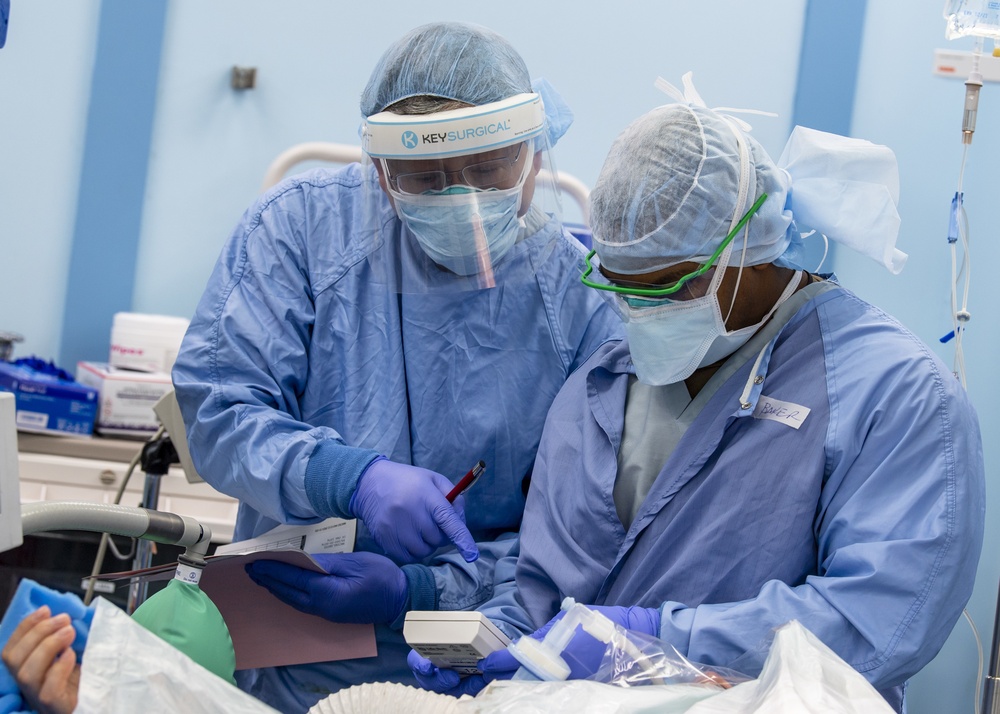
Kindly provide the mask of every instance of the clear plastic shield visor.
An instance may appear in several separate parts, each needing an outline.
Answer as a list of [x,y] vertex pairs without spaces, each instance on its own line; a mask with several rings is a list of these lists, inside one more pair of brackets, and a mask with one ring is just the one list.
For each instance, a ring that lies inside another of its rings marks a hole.
[[561,214],[552,163],[545,141],[543,108],[537,94],[525,94],[491,104],[423,115],[400,115],[383,112],[367,119],[363,130],[364,164],[371,181],[366,182],[366,209],[376,230],[378,248],[371,256],[373,279],[400,293],[484,289],[503,283],[531,278],[543,252],[561,231]]

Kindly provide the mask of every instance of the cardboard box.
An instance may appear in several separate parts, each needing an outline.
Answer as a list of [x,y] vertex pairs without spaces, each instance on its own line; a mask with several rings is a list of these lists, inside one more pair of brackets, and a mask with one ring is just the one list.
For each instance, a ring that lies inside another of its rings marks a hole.
[[0,390],[13,393],[15,397],[15,421],[19,431],[61,435],[90,436],[93,432],[98,401],[97,390],[72,380],[66,373],[40,360],[20,360],[16,363],[0,361]]
[[99,391],[99,401],[95,429],[99,434],[146,437],[156,431],[160,425],[152,408],[160,398],[172,389],[170,374],[153,372],[148,373],[114,367],[106,363],[92,362],[80,362],[77,366],[77,381]]

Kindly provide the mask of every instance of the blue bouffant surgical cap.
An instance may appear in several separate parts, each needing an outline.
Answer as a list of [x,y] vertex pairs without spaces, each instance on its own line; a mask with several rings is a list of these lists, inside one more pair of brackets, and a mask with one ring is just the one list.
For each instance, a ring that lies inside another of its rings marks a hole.
[[405,98],[420,95],[432,95],[476,105],[499,101],[515,95],[532,91],[530,77],[523,59],[505,39],[488,29],[474,25],[454,22],[438,22],[416,28],[391,45],[378,62],[361,97],[361,111],[364,116],[370,116]]
[[741,253],[746,235],[746,265],[770,262],[785,253],[794,232],[791,212],[784,209],[790,181],[786,172],[778,169],[759,143],[746,133],[741,133],[749,151],[750,170],[747,197],[743,206],[735,206],[740,188],[740,154],[736,133],[743,130],[711,109],[685,104],[671,104],[654,109],[633,122],[614,142],[593,190],[591,220],[595,245],[602,265],[615,272],[627,274],[650,272],[684,262],[705,262],[726,237],[735,213],[738,219],[763,192],[769,196],[750,222],[748,235],[740,231],[733,243],[734,253]]
[[406,98],[423,95],[437,96],[474,105],[481,105],[502,100],[518,94],[538,91],[544,101],[550,146],[564,133],[572,120],[572,113],[548,85],[533,85],[525,63],[518,52],[503,37],[484,27],[459,22],[438,22],[421,26],[409,32],[389,47],[376,65],[361,96],[360,106],[363,117],[371,116]]

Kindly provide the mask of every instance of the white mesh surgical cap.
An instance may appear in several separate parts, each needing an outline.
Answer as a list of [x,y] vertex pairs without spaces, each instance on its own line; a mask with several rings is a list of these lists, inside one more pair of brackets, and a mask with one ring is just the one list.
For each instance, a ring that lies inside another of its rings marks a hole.
[[[615,273],[632,274],[651,272],[687,261],[705,263],[724,240],[731,226],[765,193],[768,197],[732,243],[734,255],[746,249],[744,265],[768,263],[798,267],[802,241],[798,228],[812,229],[881,263],[894,274],[901,270],[907,256],[894,247],[900,221],[896,207],[899,193],[897,164],[891,149],[865,141],[796,127],[777,165],[747,131],[747,124],[722,112],[747,110],[707,109],[694,89],[689,75],[685,75],[685,94],[663,83],[680,103],[658,107],[636,120],[615,140],[592,192],[591,222],[594,244],[602,265]],[[740,206],[740,141],[747,147],[749,175],[745,201]]]
[[777,168],[756,140],[742,132],[750,160],[749,188],[744,206],[735,206],[740,192],[740,153],[736,134],[743,130],[713,110],[686,104],[675,104],[658,107],[636,120],[615,140],[593,190],[591,220],[595,245],[602,265],[615,272],[630,274],[649,272],[687,261],[706,262],[726,237],[735,214],[737,220],[763,192],[769,196],[749,223],[749,233],[741,232],[733,241],[733,253],[743,251],[744,236],[747,242],[746,265],[770,262],[786,251],[793,231],[791,213],[783,209],[790,181],[786,173]]

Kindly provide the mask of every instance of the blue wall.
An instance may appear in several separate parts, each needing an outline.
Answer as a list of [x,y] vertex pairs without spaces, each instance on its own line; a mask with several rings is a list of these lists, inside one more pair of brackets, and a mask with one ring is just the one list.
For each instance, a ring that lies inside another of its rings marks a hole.
[[148,162],[166,5],[165,0],[104,0],[101,8],[82,165],[63,314],[61,342],[61,363],[71,365],[82,359],[105,358],[114,312],[128,312],[131,307]]
[[[860,47],[865,16],[866,0],[845,0],[837,3],[812,2],[807,5],[802,37],[791,124],[843,135],[850,135],[857,76],[859,71]],[[836,246],[815,240],[804,242],[802,265],[812,270],[828,271],[834,263],[837,253]]]
[[48,3],[13,0],[6,46],[0,52],[0,329],[20,332],[27,340],[14,354],[36,353],[51,358],[58,356],[69,263],[76,213],[100,5],[96,0],[69,0]]
[[[832,265],[846,284],[899,318],[950,362],[951,349],[936,342],[950,327],[948,304],[949,257],[944,239],[948,202],[959,178],[962,83],[930,75],[933,48],[968,49],[969,41],[946,42],[940,0],[878,0],[742,2],[738,0],[545,3],[510,0],[501,13],[493,4],[446,0],[422,6],[400,0],[379,2],[377,17],[363,4],[305,0],[278,4],[270,0],[14,0],[8,44],[0,53],[0,327],[27,335],[17,354],[36,353],[71,366],[76,359],[105,359],[112,313],[118,309],[190,316],[224,239],[256,194],[267,165],[283,149],[302,141],[357,142],[357,98],[377,57],[389,41],[422,22],[440,19],[471,20],[494,28],[520,49],[533,73],[549,78],[576,111],[577,121],[555,151],[558,167],[592,185],[611,140],[630,120],[665,100],[651,85],[657,74],[676,84],[689,68],[707,103],[776,111],[780,118],[750,117],[757,138],[777,156],[794,121],[890,145],[900,160],[902,229],[898,246],[911,255],[905,271],[895,278],[865,259],[840,250]],[[1000,339],[993,327],[1000,286],[986,274],[999,247],[987,237],[1000,220],[992,169],[1000,164],[1000,84],[983,88],[978,129],[964,178],[975,254],[967,350],[969,385],[986,437],[989,513],[997,513],[997,460],[990,437],[999,427],[990,408],[1000,383],[989,362]],[[961,621],[940,656],[911,683],[910,714],[971,710],[977,660],[969,628]],[[1000,559],[984,559],[969,609],[987,642],[991,634]],[[258,67],[257,89],[237,93],[228,86],[233,64]],[[1000,542],[1000,526],[989,523],[986,550],[991,556]]]
[[[957,186],[962,154],[960,141],[965,79],[942,79],[931,74],[933,49],[972,49],[971,40],[946,41],[940,1],[874,0],[867,7],[851,133],[894,148],[899,161],[901,230],[898,247],[910,255],[902,274],[890,276],[873,263],[843,250],[837,254],[837,273],[861,295],[897,317],[952,364],[952,345],[941,345],[937,340],[951,329],[949,302],[950,255],[946,241],[949,202]],[[970,309],[972,317],[965,344],[969,392],[980,416],[987,472],[987,520],[985,544],[975,590],[968,608],[987,647],[991,638],[1000,569],[1000,541],[997,434],[1000,430],[995,404],[1000,393],[1000,376],[994,368],[1000,337],[997,326],[1000,284],[990,273],[1000,257],[1000,246],[995,239],[1000,221],[996,170],[1000,162],[1000,84],[988,84],[982,88],[977,127],[963,179],[973,258]],[[961,620],[940,655],[911,683],[910,714],[972,711],[977,665],[975,642],[968,624]]]
[[[269,162],[288,146],[308,140],[358,144],[358,99],[370,71],[389,42],[422,22],[447,19],[479,22],[507,37],[522,53],[531,71],[550,80],[575,110],[578,120],[556,149],[556,165],[592,186],[611,141],[632,119],[666,99],[652,84],[659,73],[678,85],[682,73],[693,68],[698,87],[708,102],[778,111],[780,119],[755,119],[756,133],[768,148],[779,152],[789,131],[804,0],[782,0],[751,9],[738,0],[717,2],[710,33],[699,11],[677,2],[669,10],[654,0],[629,3],[629,12],[596,0],[578,3],[568,18],[565,4],[512,0],[499,12],[490,4],[452,0],[419,6],[399,0],[379,3],[376,23],[368,5],[314,0],[283,4],[279,14],[267,0],[172,1],[168,13],[134,299],[134,309],[189,315],[222,243],[257,192]],[[234,64],[258,66],[258,88],[236,93],[228,87],[228,70]]]

